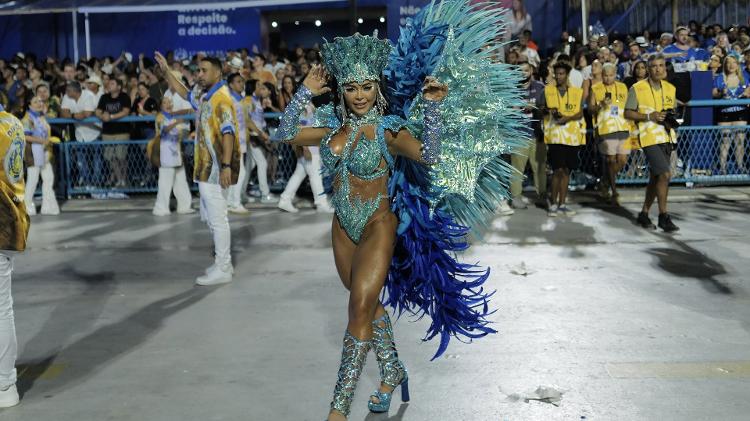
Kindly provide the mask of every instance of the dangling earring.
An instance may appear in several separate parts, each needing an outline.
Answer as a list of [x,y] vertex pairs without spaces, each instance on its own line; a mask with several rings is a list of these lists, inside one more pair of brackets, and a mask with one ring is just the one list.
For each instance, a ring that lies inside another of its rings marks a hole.
[[380,116],[384,115],[385,111],[387,107],[387,102],[385,98],[382,93],[380,86],[378,84],[378,89],[376,101],[376,107],[378,112]]
[[348,119],[348,114],[345,103],[344,98],[342,93],[339,93],[339,101],[338,110],[342,120],[342,125],[346,123]]

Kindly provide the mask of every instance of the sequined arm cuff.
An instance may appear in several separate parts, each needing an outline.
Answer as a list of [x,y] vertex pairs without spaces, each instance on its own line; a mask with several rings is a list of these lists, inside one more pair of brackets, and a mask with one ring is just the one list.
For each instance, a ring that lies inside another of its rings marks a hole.
[[306,106],[312,98],[312,93],[308,88],[302,85],[287,106],[281,119],[279,127],[276,133],[276,140],[286,142],[290,142],[299,133],[300,127],[300,118]]
[[425,100],[424,117],[424,129],[422,139],[422,162],[430,165],[437,163],[441,150],[441,144],[442,124],[439,111],[440,101],[433,101]]

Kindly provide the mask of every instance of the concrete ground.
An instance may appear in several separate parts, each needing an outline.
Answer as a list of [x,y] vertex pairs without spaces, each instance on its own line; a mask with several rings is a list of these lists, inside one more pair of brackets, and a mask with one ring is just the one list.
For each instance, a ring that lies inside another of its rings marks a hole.
[[[337,371],[348,297],[337,279],[330,247],[330,217],[307,210],[291,216],[272,209],[255,209],[252,215],[231,218],[236,275],[232,284],[211,288],[193,287],[193,281],[212,260],[209,232],[196,215],[159,218],[121,204],[100,212],[76,212],[76,203],[68,202],[59,217],[34,216],[28,251],[17,258],[13,284],[19,342],[20,406],[0,411],[0,419],[7,421],[170,420],[324,420]],[[371,354],[349,420],[460,420],[464,421],[569,420],[747,420],[750,413],[750,221],[750,202],[706,190],[704,195],[672,205],[675,222],[683,229],[676,235],[648,232],[632,225],[638,205],[630,202],[622,209],[602,207],[583,195],[575,217],[549,219],[542,210],[534,208],[497,218],[485,242],[474,246],[464,259],[489,265],[493,272],[487,287],[497,290],[492,318],[499,333],[467,345],[454,341],[443,358],[429,362],[437,344],[420,341],[428,322],[402,319],[394,325],[400,353],[410,372],[412,401],[404,406],[396,397],[390,415],[368,415],[365,400],[378,383],[375,360]],[[525,401],[541,385],[563,393],[558,407],[544,400]]]

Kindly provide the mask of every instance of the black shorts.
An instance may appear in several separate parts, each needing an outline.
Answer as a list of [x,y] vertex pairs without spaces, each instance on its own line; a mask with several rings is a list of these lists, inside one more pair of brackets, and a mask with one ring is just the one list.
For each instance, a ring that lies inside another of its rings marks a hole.
[[672,143],[663,143],[660,144],[644,147],[643,151],[648,161],[650,174],[656,176],[667,173],[671,171],[671,155],[673,147]]
[[747,121],[748,114],[748,110],[738,110],[740,111],[725,112],[721,111],[716,114],[718,114],[717,118],[717,122],[730,122]]
[[570,170],[578,169],[579,165],[579,158],[578,153],[581,146],[575,146],[556,144],[549,144],[547,154],[548,162],[553,171],[555,170],[564,168]]

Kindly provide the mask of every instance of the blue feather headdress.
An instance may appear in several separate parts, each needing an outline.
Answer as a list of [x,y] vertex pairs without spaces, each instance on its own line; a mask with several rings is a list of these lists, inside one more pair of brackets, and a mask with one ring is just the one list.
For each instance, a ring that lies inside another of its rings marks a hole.
[[352,82],[362,83],[367,80],[379,81],[384,70],[388,64],[390,55],[393,48],[389,40],[382,40],[372,36],[357,34],[347,37],[336,37],[333,42],[325,42],[321,48],[321,56],[326,69],[336,79],[339,87]]

